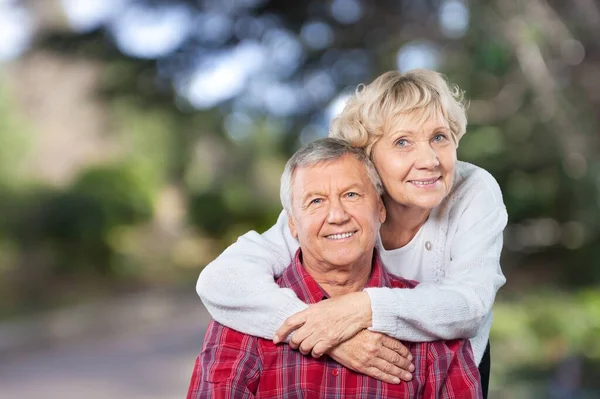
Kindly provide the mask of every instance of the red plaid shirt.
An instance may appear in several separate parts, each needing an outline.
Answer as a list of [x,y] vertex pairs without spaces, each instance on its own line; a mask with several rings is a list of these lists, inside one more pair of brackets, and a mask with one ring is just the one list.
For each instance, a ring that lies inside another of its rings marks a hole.
[[[208,328],[202,352],[196,361],[187,397],[188,399],[207,398],[376,398],[476,398],[482,398],[479,372],[474,360],[469,340],[438,341],[426,343],[402,342],[412,352],[415,368],[412,381],[398,384],[388,384],[345,368],[326,356],[318,359],[303,355],[286,344],[275,345],[270,341],[241,333],[212,321]],[[300,299],[309,304],[316,303],[327,298],[327,294],[306,271],[300,261],[300,250],[293,261],[277,281],[280,286],[292,289]],[[372,273],[366,287],[414,288],[417,283],[387,273],[375,252]]]

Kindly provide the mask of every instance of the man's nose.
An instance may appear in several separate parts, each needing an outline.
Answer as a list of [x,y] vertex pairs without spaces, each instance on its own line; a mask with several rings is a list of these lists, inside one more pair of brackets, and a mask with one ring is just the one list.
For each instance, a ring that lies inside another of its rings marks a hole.
[[439,161],[436,150],[427,142],[422,142],[417,145],[416,154],[415,166],[420,169],[433,169],[439,165]]
[[347,213],[343,203],[339,200],[330,201],[329,206],[328,218],[327,221],[332,224],[339,224],[345,222],[349,219],[349,215]]

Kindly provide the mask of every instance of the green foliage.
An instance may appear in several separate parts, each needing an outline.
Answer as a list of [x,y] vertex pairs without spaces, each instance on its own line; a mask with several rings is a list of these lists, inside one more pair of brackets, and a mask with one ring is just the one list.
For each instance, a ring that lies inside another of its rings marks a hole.
[[[198,194],[192,195],[190,201],[189,214],[190,222],[210,236],[222,239],[235,239],[231,233],[238,234],[242,234],[251,229],[254,229],[261,232],[268,229],[275,221],[280,211],[280,207],[266,208],[246,197],[236,197],[235,202],[230,199],[228,200],[225,192],[205,192]],[[230,195],[236,195],[234,192]]]
[[475,53],[476,60],[475,61],[477,66],[498,76],[502,76],[508,72],[511,66],[512,57],[509,46],[507,44],[497,39],[495,40],[481,41],[477,43],[477,49]]
[[33,251],[48,244],[52,246],[55,257],[50,263],[55,271],[61,273],[107,273],[113,270],[113,253],[108,240],[111,231],[121,226],[142,223],[150,219],[153,207],[152,190],[130,165],[106,165],[89,169],[83,172],[70,188],[63,190],[51,189],[40,187],[18,193],[12,192],[4,197],[10,200],[3,203],[3,210],[8,216],[1,227],[4,234],[12,236],[24,250]]
[[107,240],[111,230],[119,226],[136,224],[149,220],[152,214],[152,188],[131,165],[109,165],[89,169],[81,174],[70,189],[56,196],[49,206],[46,222],[46,232],[62,249],[61,254],[63,258],[61,268],[74,269],[87,266],[102,272],[108,272],[112,267],[111,250]]
[[[530,293],[517,300],[508,302],[500,301],[494,305],[494,322],[490,336],[494,354],[493,380],[500,386],[508,382],[514,383],[533,378],[523,373],[512,373],[511,370],[541,370],[548,379],[547,372],[557,367],[558,363],[568,356],[582,357],[592,367],[598,368],[600,364],[600,300],[600,290],[596,287],[573,294],[546,291]],[[587,377],[583,381],[585,386],[598,388],[598,382]]]
[[23,177],[23,161],[28,153],[31,143],[27,124],[19,113],[17,107],[10,101],[10,97],[7,89],[3,82],[6,78],[0,73],[0,185],[5,184],[13,185],[18,183]]

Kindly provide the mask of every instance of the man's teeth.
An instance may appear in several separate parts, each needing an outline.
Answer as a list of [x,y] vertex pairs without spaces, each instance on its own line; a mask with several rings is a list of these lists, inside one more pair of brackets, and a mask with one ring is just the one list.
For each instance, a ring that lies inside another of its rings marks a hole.
[[355,232],[348,232],[346,233],[336,234],[325,236],[329,239],[342,239],[350,237],[355,234],[353,233]]

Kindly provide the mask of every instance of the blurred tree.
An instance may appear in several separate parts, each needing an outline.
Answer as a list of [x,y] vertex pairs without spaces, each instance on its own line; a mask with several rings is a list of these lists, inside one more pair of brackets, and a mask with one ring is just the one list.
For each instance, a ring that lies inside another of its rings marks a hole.
[[[539,278],[541,269],[553,284],[598,284],[600,271],[591,265],[600,260],[598,212],[600,193],[597,126],[599,60],[596,36],[600,10],[595,2],[554,0],[465,2],[460,0],[412,1],[373,1],[347,0],[286,2],[273,0],[213,1],[131,0],[93,11],[73,7],[74,2],[23,2],[40,21],[29,54],[45,52],[70,60],[94,60],[100,71],[96,95],[108,108],[107,136],[116,140],[121,150],[112,158],[128,160],[148,185],[151,198],[166,186],[178,186],[190,207],[189,224],[225,244],[240,230],[267,227],[278,211],[278,177],[286,158],[300,143],[326,134],[329,120],[343,103],[344,94],[383,71],[424,66],[439,69],[465,90],[470,102],[469,131],[459,147],[459,158],[481,165],[494,174],[502,186],[511,221],[506,234],[507,261],[505,267],[510,277],[516,267]],[[147,218],[135,196],[104,199],[111,187],[97,179],[102,194],[82,195],[75,184],[53,200],[61,219],[45,234],[60,241],[97,228],[98,244],[113,222],[106,212],[119,214],[120,223],[134,224]],[[89,221],[77,219],[78,211],[89,207]]]

